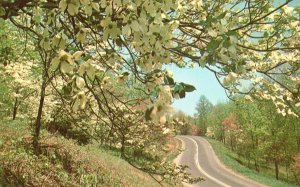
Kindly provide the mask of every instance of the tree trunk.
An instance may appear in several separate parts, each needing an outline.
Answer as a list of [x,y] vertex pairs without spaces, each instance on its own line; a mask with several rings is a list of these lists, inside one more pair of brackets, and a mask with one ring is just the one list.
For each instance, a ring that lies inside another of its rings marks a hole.
[[259,170],[258,162],[257,164],[257,159],[255,158],[254,160],[255,164],[255,168],[257,172],[261,172]]
[[259,172],[259,168],[257,162],[257,156],[255,150],[257,145],[258,147],[258,141],[257,137],[255,142],[255,140],[253,132],[251,132],[252,147],[253,151],[254,152],[255,152],[254,157],[255,169],[258,173]]
[[125,158],[125,136],[126,135],[122,134],[122,138],[121,145],[122,143],[121,148],[121,158]]
[[33,134],[33,146],[35,154],[39,155],[39,141],[40,131],[42,123],[42,115],[44,103],[45,96],[46,84],[46,78],[44,78],[42,83],[40,96],[39,105],[38,111],[35,123],[35,128]]
[[300,151],[300,138],[299,136],[297,143],[297,149],[299,153]]
[[[17,96],[15,99],[13,110],[13,114],[12,119],[15,120],[17,115],[18,105],[19,107],[18,101],[19,103]],[[17,95],[19,93],[19,89],[17,89],[16,92]]]
[[286,178],[288,181],[289,177],[288,169],[288,165],[287,163],[285,167],[286,171]]
[[278,160],[276,158],[274,159],[275,169],[276,178],[278,181],[279,177],[279,171]]
[[233,137],[231,135],[230,140],[230,144],[232,152],[234,150],[233,145]]
[[247,158],[248,162],[248,168],[250,168],[250,158],[249,157]]
[[15,120],[17,115],[18,105],[18,98],[15,98],[15,101],[13,109],[13,114],[12,119]]

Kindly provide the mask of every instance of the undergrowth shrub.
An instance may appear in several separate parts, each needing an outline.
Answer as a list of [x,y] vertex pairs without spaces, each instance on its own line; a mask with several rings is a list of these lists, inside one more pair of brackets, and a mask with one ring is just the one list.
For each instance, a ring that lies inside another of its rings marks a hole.
[[65,137],[69,139],[73,139],[77,141],[80,145],[85,145],[89,143],[90,143],[91,139],[89,135],[88,137],[88,134],[84,132],[80,129],[76,127],[70,122],[62,120],[63,121],[53,121],[46,124],[46,129],[51,133],[58,133]]
[[2,173],[8,184],[15,186],[19,185],[24,186],[100,186],[98,185],[105,186],[113,184],[117,184],[122,185],[121,180],[114,176],[110,175],[110,172],[104,167],[100,161],[97,161],[97,157],[89,154],[86,154],[74,141],[55,136],[46,135],[41,138],[40,145],[40,155],[38,156],[34,155],[31,148],[31,137],[29,136],[17,140],[13,140],[9,142],[6,142],[6,146],[1,147],[0,162],[2,169]]

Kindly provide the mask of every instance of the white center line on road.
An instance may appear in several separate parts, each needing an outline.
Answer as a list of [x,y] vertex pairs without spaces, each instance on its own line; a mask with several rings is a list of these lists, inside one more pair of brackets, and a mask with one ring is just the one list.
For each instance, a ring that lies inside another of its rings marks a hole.
[[202,173],[208,178],[215,182],[224,187],[232,187],[228,185],[217,179],[205,172],[201,166],[200,167],[199,160],[199,148],[197,142],[193,139],[189,137],[184,137],[190,140],[195,144],[196,148],[196,154],[194,155],[194,159],[197,167],[200,172]]

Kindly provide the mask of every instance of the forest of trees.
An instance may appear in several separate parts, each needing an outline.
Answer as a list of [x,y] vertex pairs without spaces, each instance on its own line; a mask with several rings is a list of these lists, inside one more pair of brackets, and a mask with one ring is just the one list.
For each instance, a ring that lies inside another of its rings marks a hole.
[[300,157],[300,121],[298,117],[289,115],[285,116],[279,114],[271,101],[253,100],[248,100],[240,98],[235,101],[220,103],[213,106],[205,96],[201,96],[197,105],[197,113],[195,116],[199,129],[198,134],[218,140],[240,156],[243,164],[250,168],[259,172],[267,168],[272,170],[276,179],[283,179],[300,184],[299,155]]

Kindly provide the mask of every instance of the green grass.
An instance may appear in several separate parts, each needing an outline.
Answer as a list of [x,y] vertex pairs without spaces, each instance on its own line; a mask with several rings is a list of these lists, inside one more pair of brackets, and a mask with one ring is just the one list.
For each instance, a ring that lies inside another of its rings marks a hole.
[[[26,120],[14,120],[14,121],[4,118],[2,117],[4,116],[0,116],[0,118],[3,118],[0,121],[0,153],[1,151],[2,146],[5,146],[4,143],[13,137],[17,138],[17,137],[21,136],[24,131],[26,131],[26,127],[27,128],[24,124],[26,123]],[[7,185],[4,178],[3,169],[0,164],[0,186],[4,186]]]
[[109,172],[113,175],[118,175],[118,176],[122,181],[127,180],[126,184],[131,184],[134,186],[144,186],[146,187],[159,186],[159,184],[147,174],[133,167],[125,161],[126,160],[121,159],[120,153],[112,150],[110,151],[107,149],[103,148],[99,148],[99,146],[95,145],[89,145],[85,147],[82,148],[99,159],[96,159],[101,162]]
[[252,170],[245,166],[240,164],[237,160],[239,159],[238,155],[227,148],[220,142],[216,140],[207,138],[207,139],[212,146],[216,154],[222,163],[234,171],[254,180],[266,185],[273,187],[296,187],[296,185],[290,184],[286,182],[279,180],[275,180],[277,179],[273,176],[261,172],[259,173],[254,170]]

